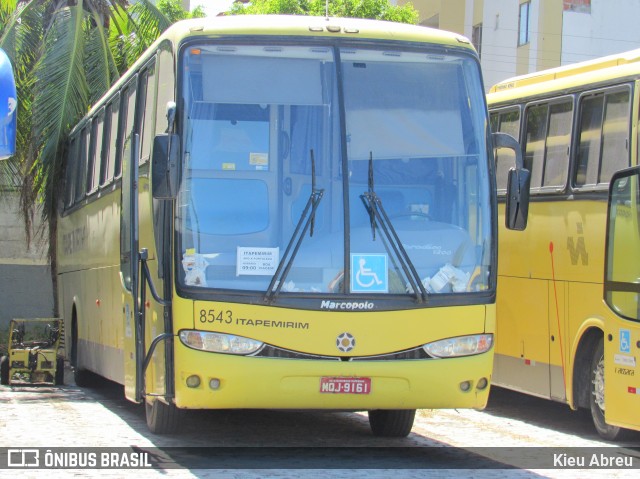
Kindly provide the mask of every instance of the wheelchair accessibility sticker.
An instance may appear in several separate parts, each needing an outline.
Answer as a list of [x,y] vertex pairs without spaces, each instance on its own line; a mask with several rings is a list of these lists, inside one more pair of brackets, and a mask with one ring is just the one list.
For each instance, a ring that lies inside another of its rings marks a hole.
[[630,330],[620,329],[619,332],[620,352],[625,353],[631,353],[631,343]]
[[383,254],[351,254],[351,291],[362,293],[384,293],[388,292],[388,279],[387,256]]

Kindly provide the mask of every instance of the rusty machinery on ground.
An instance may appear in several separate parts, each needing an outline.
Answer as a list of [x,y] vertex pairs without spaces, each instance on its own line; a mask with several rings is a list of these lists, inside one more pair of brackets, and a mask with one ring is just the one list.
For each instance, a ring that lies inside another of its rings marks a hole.
[[64,359],[62,354],[63,348],[63,320],[54,318],[37,318],[35,319],[14,319],[10,321],[8,338],[7,342],[8,350],[7,355],[0,358],[0,383],[4,385],[20,385],[49,384],[62,385],[64,381]]

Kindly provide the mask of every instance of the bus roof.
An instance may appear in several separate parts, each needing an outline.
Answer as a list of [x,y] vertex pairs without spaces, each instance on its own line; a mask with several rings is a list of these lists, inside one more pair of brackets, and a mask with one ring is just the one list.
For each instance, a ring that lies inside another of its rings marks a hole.
[[[385,40],[430,43],[451,48],[467,50],[476,54],[475,49],[467,38],[459,34],[426,27],[402,23],[377,20],[352,18],[290,15],[232,15],[200,18],[179,21],[170,26],[140,57],[128,70],[134,71],[147,61],[161,42],[170,41],[174,48],[178,48],[182,40],[193,37],[247,36],[253,35],[292,36],[323,38],[376,39]],[[124,73],[111,87],[100,100],[95,103],[85,117],[77,124],[75,129],[103,105],[103,100],[129,80],[129,73]]]
[[397,39],[395,40],[430,42],[458,47],[462,46],[472,49],[471,42],[462,35],[426,27],[386,21],[350,18],[330,18],[314,16],[280,15],[237,15],[233,16],[218,16],[187,20],[174,23],[161,37],[178,38],[200,35],[232,34],[247,35],[255,34],[264,35],[277,35],[310,36],[317,35],[338,37],[351,36],[358,38]]
[[492,103],[498,103],[516,98],[523,98],[551,91],[569,90],[574,86],[603,82],[609,79],[618,78],[640,74],[640,48],[626,52],[602,57],[586,61],[540,71],[507,79],[492,86],[489,91],[489,98]]

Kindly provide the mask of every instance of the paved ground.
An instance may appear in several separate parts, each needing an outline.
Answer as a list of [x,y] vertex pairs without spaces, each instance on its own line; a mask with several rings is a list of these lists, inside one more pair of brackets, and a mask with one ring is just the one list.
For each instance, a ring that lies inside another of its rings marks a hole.
[[[638,478],[638,469],[539,469],[554,454],[567,454],[566,458],[585,456],[588,464],[592,452],[633,453],[636,466],[640,466],[640,449],[624,451],[598,438],[589,422],[564,406],[495,389],[486,412],[462,410],[420,411],[412,433],[408,438],[391,440],[371,437],[366,415],[345,413],[258,411],[221,411],[191,412],[184,421],[184,430],[180,435],[167,437],[150,434],[146,427],[142,408],[123,400],[121,387],[108,383],[92,390],[83,390],[73,386],[71,375],[67,374],[66,387],[0,387],[0,448],[113,447],[163,448],[168,447],[205,447],[210,449],[171,450],[172,459],[192,465],[190,469],[142,470],[29,470],[21,477],[120,477],[134,475],[139,478],[156,477],[275,478],[285,479],[330,478],[444,477],[529,478],[539,477],[562,478]],[[197,469],[198,461],[216,465],[216,469]],[[15,471],[0,470],[0,477],[14,476]],[[511,464],[529,469],[507,469]],[[565,449],[574,447],[610,449]]]

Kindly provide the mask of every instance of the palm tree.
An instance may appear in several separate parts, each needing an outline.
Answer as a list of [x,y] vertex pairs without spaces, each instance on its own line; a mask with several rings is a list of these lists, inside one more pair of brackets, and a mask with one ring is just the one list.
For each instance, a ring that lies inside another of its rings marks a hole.
[[31,239],[35,211],[39,207],[44,226],[38,231],[40,240],[47,242],[54,286],[56,278],[55,252],[56,216],[55,212],[61,168],[70,129],[109,88],[138,56],[171,23],[149,0],[139,0],[130,6],[127,0],[2,0],[0,7],[0,46],[10,58],[14,67],[18,93],[18,131],[16,155],[0,172],[4,176],[10,175],[12,182],[20,188],[20,205],[28,243]]
[[[139,0],[130,11],[125,10],[129,3],[125,0],[3,0],[0,10],[0,45],[10,57],[14,65],[19,98],[17,153],[8,169],[10,174],[18,175],[21,192],[21,208],[25,221],[25,229],[29,241],[34,208],[37,203],[42,203],[43,223],[52,226],[60,167],[69,129],[87,112],[89,108],[114,82],[128,66],[169,24],[165,17],[147,0]],[[143,18],[147,21],[138,23],[145,26],[132,43],[130,34],[136,24],[136,18]],[[50,257],[56,242],[50,242]],[[47,238],[43,240],[53,239],[53,230]]]

